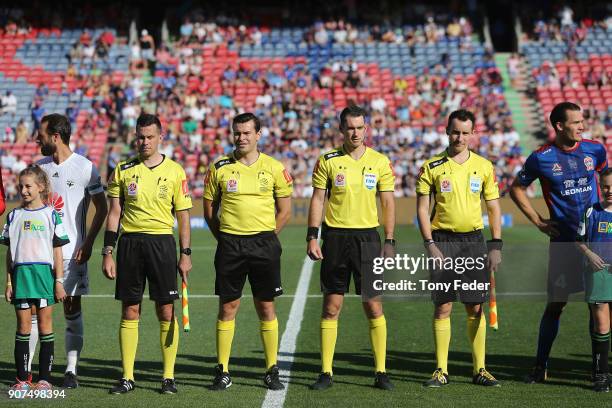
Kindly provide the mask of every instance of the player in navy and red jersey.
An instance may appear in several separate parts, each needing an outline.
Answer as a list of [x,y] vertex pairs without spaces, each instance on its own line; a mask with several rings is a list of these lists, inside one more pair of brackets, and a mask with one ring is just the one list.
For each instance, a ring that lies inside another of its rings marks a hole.
[[[526,161],[524,166],[514,181],[510,191],[511,197],[528,219],[550,238],[548,270],[548,302],[540,323],[536,364],[533,372],[526,377],[525,381],[529,383],[544,382],[546,379],[549,354],[559,329],[559,320],[569,295],[583,290],[582,271],[582,257],[576,246],[567,243],[575,242],[580,221],[586,209],[599,201],[599,186],[595,174],[607,170],[606,148],[600,143],[582,138],[581,134],[584,130],[583,115],[580,106],[569,102],[563,102],[555,106],[550,115],[550,120],[556,135],[553,142],[545,145],[531,154]],[[548,219],[539,214],[532,206],[526,194],[526,188],[537,178],[540,182],[550,215]]]

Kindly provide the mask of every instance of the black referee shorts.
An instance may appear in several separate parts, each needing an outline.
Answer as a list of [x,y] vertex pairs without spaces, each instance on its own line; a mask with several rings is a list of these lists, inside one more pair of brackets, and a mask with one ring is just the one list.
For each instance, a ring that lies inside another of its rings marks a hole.
[[447,285],[444,289],[430,291],[433,303],[447,303],[459,300],[464,303],[484,303],[488,298],[488,285],[485,290],[473,289],[464,289],[466,285],[489,284],[489,275],[487,265],[487,247],[481,230],[464,233],[459,233],[441,230],[433,230],[432,238],[444,256],[446,265],[451,266],[450,268],[441,268],[437,265],[430,269],[430,281],[438,286]]
[[[361,229],[335,228],[324,226],[322,232],[323,245],[322,250],[323,257],[320,272],[320,281],[321,291],[325,294],[343,294],[349,292],[351,276],[353,276],[356,294],[361,295],[362,291],[362,276],[372,273],[374,258],[381,256],[381,243],[379,234],[376,228]],[[368,288],[367,293],[369,297],[375,296],[379,293],[372,293],[374,289]],[[373,280],[365,279],[364,283]]]
[[168,303],[178,298],[177,277],[177,253],[175,240],[172,235],[161,235],[137,233],[125,233],[119,238],[117,252],[117,274],[115,299],[129,302],[141,302],[147,280],[149,284],[149,295],[151,299],[159,303]]
[[282,294],[280,259],[282,251],[281,245],[273,230],[252,235],[237,235],[220,232],[215,257],[216,278],[215,283],[215,294],[224,299],[236,299],[241,297],[244,285],[248,276],[253,296],[259,299],[271,299]]

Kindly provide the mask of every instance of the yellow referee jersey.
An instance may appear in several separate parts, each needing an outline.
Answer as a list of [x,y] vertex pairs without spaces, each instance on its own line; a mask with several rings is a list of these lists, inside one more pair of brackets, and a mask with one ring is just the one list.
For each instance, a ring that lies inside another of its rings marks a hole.
[[370,228],[379,226],[376,202],[376,192],[381,191],[394,192],[395,180],[392,165],[386,156],[366,146],[365,152],[359,160],[354,159],[340,147],[322,155],[316,163],[312,178],[312,184],[314,188],[328,190],[329,199],[324,221],[328,226],[338,228]]
[[459,164],[450,158],[446,150],[441,154],[437,155],[423,164],[418,177],[416,189],[418,194],[427,195],[433,193],[435,202],[432,217],[432,230],[446,230],[454,232],[467,232],[484,229],[481,206],[481,195],[486,200],[499,199],[499,191],[492,162],[472,152],[469,153],[469,158],[463,164]]
[[174,212],[190,209],[192,205],[185,172],[179,164],[164,156],[162,163],[150,169],[137,158],[121,162],[115,168],[112,179],[109,183],[107,192],[109,197],[120,198],[123,205],[123,214],[121,220],[121,228],[124,233],[173,234]]
[[276,229],[275,213],[276,215],[275,198],[287,197],[291,196],[293,189],[293,181],[289,173],[279,161],[261,152],[255,162],[248,166],[235,159],[233,155],[223,156],[210,165],[205,181],[204,199],[221,202],[220,231],[238,235],[250,235]]

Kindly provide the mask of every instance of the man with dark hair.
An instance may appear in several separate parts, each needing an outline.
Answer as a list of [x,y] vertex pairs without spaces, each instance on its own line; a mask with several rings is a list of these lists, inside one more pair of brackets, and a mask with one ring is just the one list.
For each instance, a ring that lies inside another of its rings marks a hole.
[[[351,275],[354,279],[356,294],[362,294],[362,282],[367,282],[369,277],[363,274],[372,273],[373,259],[381,255],[380,237],[377,228],[379,224],[376,202],[377,192],[380,198],[385,238],[385,253],[392,252],[395,245],[394,234],[395,212],[394,192],[395,178],[392,165],[387,157],[366,146],[364,142],[367,133],[366,116],[364,110],[356,106],[349,106],[340,113],[340,131],[345,139],[343,145],[324,154],[317,161],[312,175],[313,194],[310,202],[307,237],[307,255],[314,260],[322,260],[320,275],[321,289],[324,295],[320,325],[322,370],[316,382],[310,386],[313,390],[323,390],[332,386],[333,362],[338,326],[338,319],[345,295],[349,290]],[[386,352],[387,326],[379,293],[364,293],[362,300],[364,311],[369,321],[370,337],[375,361],[375,388],[390,390],[394,387],[386,373]],[[318,230],[321,225],[326,194],[329,198],[322,227],[323,248],[318,245]],[[366,284],[363,289],[371,289]]]
[[[110,207],[104,240],[102,273],[109,279],[117,279],[115,297],[122,302],[122,316],[119,335],[123,369],[123,374],[117,385],[111,388],[110,394],[124,394],[134,390],[134,364],[138,340],[138,329],[142,298],[146,280],[149,285],[149,296],[155,303],[157,316],[160,324],[160,343],[163,360],[163,372],[161,392],[165,394],[175,394],[177,390],[174,378],[174,370],[179,338],[178,324],[174,311],[174,300],[178,299],[177,269],[185,283],[191,268],[190,229],[189,210],[192,205],[184,169],[177,163],[161,154],[158,148],[163,136],[159,119],[153,115],[143,114],[137,119],[136,144],[138,156],[118,164],[111,177],[108,188]],[[172,233],[176,214],[180,247],[180,259],[177,263],[176,243]],[[116,268],[112,255],[119,231],[120,224],[122,232],[118,244]]]
[[138,133],[142,128],[151,126],[155,126],[161,135],[162,127],[161,122],[157,116],[152,114],[143,113],[138,117],[136,125],[136,132]]
[[277,364],[278,338],[278,323],[275,311],[274,298],[282,294],[280,259],[282,249],[277,236],[289,219],[291,210],[292,179],[282,163],[260,152],[257,145],[261,132],[258,118],[250,113],[244,113],[234,118],[232,126],[235,151],[229,155],[223,156],[212,163],[205,178],[204,215],[211,232],[218,242],[215,257],[215,292],[219,297],[219,309],[216,327],[217,359],[216,375],[211,388],[215,390],[224,390],[232,385],[228,367],[235,326],[235,319],[240,303],[243,289],[247,276],[250,283],[255,307],[260,321],[260,332],[264,350],[267,371],[264,376],[264,383],[270,390],[282,390],[285,386],[280,382]]
[[[430,258],[445,260],[460,257],[472,260],[472,264],[478,266],[464,270],[445,269],[440,265],[430,270],[430,282],[447,284],[449,289],[431,291],[434,304],[434,336],[437,367],[430,380],[423,384],[427,387],[441,387],[449,384],[448,365],[448,356],[451,334],[451,315],[453,303],[459,299],[464,304],[467,314],[468,335],[472,349],[473,365],[473,384],[485,386],[499,386],[499,382],[485,369],[486,322],[482,305],[488,295],[489,272],[496,270],[501,260],[501,212],[499,204],[499,191],[492,163],[468,149],[470,140],[474,135],[475,118],[472,112],[462,109],[450,113],[446,131],[449,137],[449,147],[443,152],[426,161],[421,168],[417,182],[417,213],[420,231]],[[490,224],[492,239],[485,244],[482,232],[484,226],[481,209],[481,196],[485,200]],[[467,284],[477,283],[482,290],[455,289],[457,280]],[[430,217],[430,198],[433,194],[434,200],[434,210]],[[488,263],[486,267],[483,260],[488,257]]]
[[248,112],[246,112],[236,116],[233,120],[232,125],[233,130],[235,126],[239,124],[243,124],[247,123],[251,121],[253,122],[255,132],[259,132],[261,128],[261,123],[258,117],[252,113]]
[[[551,124],[555,132],[555,140],[544,145],[530,155],[512,185],[510,191],[512,199],[529,220],[543,233],[550,237],[548,269],[548,301],[540,323],[535,368],[524,380],[528,383],[539,383],[547,380],[547,365],[551,349],[559,329],[560,317],[570,294],[583,291],[582,273],[582,257],[575,245],[567,243],[575,242],[579,223],[585,210],[599,201],[596,174],[607,169],[607,154],[604,146],[592,140],[582,139],[584,128],[583,114],[579,106],[569,102],[564,102],[555,106],[550,116]],[[535,179],[539,179],[542,185],[543,194],[549,209],[549,218],[545,218],[534,209],[527,196],[526,189]]]
[[[84,338],[84,329],[81,305],[81,296],[89,292],[89,284],[87,262],[90,258],[94,242],[102,226],[108,211],[104,191],[98,171],[92,162],[86,158],[71,151],[69,144],[71,135],[71,126],[68,118],[59,114],[51,114],[42,118],[37,137],[37,141],[45,158],[37,163],[45,171],[50,181],[52,193],[50,199],[50,203],[61,218],[69,238],[70,242],[62,247],[64,267],[64,286],[67,296],[63,304],[66,321],[65,346],[67,362],[63,385],[64,389],[78,387],[77,372],[78,359],[82,350]],[[30,366],[38,338],[38,328],[36,314],[32,315],[32,330],[30,338]],[[86,220],[89,201],[94,203],[95,213],[88,233],[86,233]]]

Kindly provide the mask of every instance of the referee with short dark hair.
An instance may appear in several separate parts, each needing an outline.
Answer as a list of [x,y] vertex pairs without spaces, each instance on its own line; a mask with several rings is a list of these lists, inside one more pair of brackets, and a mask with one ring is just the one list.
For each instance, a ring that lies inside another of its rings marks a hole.
[[[372,294],[368,284],[374,258],[381,255],[380,237],[377,230],[379,223],[375,196],[379,195],[382,209],[386,252],[393,252],[395,213],[394,191],[395,181],[392,165],[386,156],[364,145],[367,130],[366,113],[362,108],[353,105],[346,108],[340,114],[340,131],[344,138],[343,145],[324,154],[318,160],[313,171],[312,182],[314,188],[309,210],[307,241],[307,253],[312,260],[322,260],[320,275],[321,288],[324,298],[320,325],[322,370],[316,382],[310,386],[314,390],[322,390],[332,386],[332,367],[340,312],[352,275],[358,295],[362,292],[362,280],[364,284],[363,308],[369,321],[370,335],[375,363],[375,387],[386,390],[394,388],[385,370],[387,326],[379,293]],[[318,244],[318,229],[321,224],[326,194],[329,198],[322,229],[323,249]]]
[[[417,182],[417,213],[420,230],[430,257],[438,259],[446,266],[449,258],[473,258],[472,267],[465,270],[446,270],[441,263],[430,272],[430,281],[439,284],[446,284],[449,289],[432,291],[432,299],[435,305],[434,318],[434,333],[437,367],[432,376],[424,385],[430,387],[440,387],[448,384],[449,380],[447,364],[451,333],[450,315],[452,310],[452,304],[458,297],[465,306],[467,313],[468,336],[472,347],[473,365],[473,384],[498,387],[499,383],[485,368],[486,319],[482,311],[482,305],[488,295],[489,271],[495,271],[501,260],[501,212],[499,204],[499,192],[492,163],[468,149],[469,142],[474,134],[475,118],[472,112],[462,109],[450,113],[446,130],[449,137],[449,147],[443,152],[426,161],[421,168]],[[492,239],[485,244],[482,232],[484,226],[481,209],[481,197],[485,200],[489,217]],[[435,199],[430,219],[430,195]],[[464,284],[476,285],[476,290],[464,288]],[[457,290],[456,281],[462,283]],[[488,247],[487,266],[485,261]]]
[[[117,164],[109,182],[108,193],[110,203],[103,249],[103,272],[108,279],[116,279],[115,299],[122,301],[122,317],[119,334],[123,368],[123,376],[109,392],[122,395],[135,389],[133,369],[138,341],[138,329],[142,298],[146,281],[148,281],[150,298],[155,301],[157,314],[160,324],[160,343],[163,359],[162,393],[173,394],[177,392],[174,376],[174,367],[178,346],[178,324],[174,314],[174,300],[178,299],[177,269],[185,282],[191,269],[190,224],[189,210],[192,206],[185,173],[179,164],[159,153],[158,148],[163,136],[160,120],[155,115],[141,114],[136,123],[136,145],[139,156]],[[177,254],[173,231],[175,213],[178,223],[181,259],[177,261]],[[122,229],[118,244],[116,269],[112,255],[119,230],[119,223]]]
[[228,367],[235,326],[235,319],[240,303],[243,288],[247,278],[251,286],[255,308],[260,320],[260,333],[264,349],[266,368],[264,383],[270,390],[280,390],[285,387],[280,381],[277,364],[278,342],[278,323],[275,311],[274,298],[282,294],[280,262],[282,248],[277,236],[289,219],[291,211],[292,178],[282,163],[258,150],[257,144],[261,136],[261,125],[259,119],[251,113],[243,113],[234,118],[232,124],[233,138],[235,149],[230,155],[223,156],[211,164],[205,179],[204,206],[204,216],[218,244],[215,256],[215,292],[219,297],[219,308],[216,329],[217,355],[218,363],[212,390],[224,390],[232,385]]

